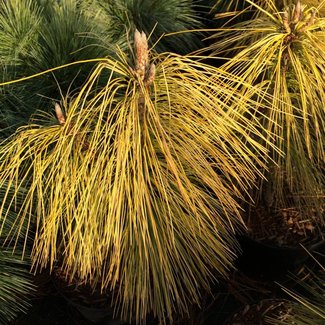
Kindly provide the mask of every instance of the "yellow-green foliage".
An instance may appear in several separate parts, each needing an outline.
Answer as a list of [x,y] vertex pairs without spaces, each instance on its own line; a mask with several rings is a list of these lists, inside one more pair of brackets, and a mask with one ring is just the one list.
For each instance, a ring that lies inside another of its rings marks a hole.
[[[238,79],[220,70],[177,55],[153,56],[149,62],[144,34],[137,33],[138,45],[135,52],[135,67],[121,51],[118,60],[102,59],[77,95],[65,98],[62,104],[55,107],[57,121],[53,124],[53,117],[44,114],[28,126],[20,128],[13,137],[7,140],[0,149],[0,188],[14,189],[27,188],[27,193],[12,231],[19,232],[21,226],[30,224],[36,232],[32,257],[35,268],[58,265],[65,271],[69,280],[78,279],[95,285],[98,281],[103,289],[114,289],[115,302],[121,302],[121,315],[142,320],[150,309],[157,316],[171,322],[173,310],[188,313],[188,303],[200,302],[199,291],[201,287],[208,289],[210,280],[217,274],[226,275],[234,256],[234,230],[241,225],[237,197],[250,186],[256,175],[257,166],[262,166],[268,152],[247,134],[261,135],[253,119],[240,114],[245,108],[254,108],[254,102],[248,97],[242,97],[233,86]],[[7,208],[16,204],[11,195],[4,198],[0,211],[3,221],[6,217]],[[107,78],[106,86],[98,88],[96,84],[99,78]]]
[[[307,5],[309,7],[313,7],[318,10],[320,15],[323,16],[325,15],[325,1],[323,0],[303,0],[302,3],[303,5]],[[279,0],[278,3],[278,7],[279,9],[283,9],[284,6],[291,4],[295,4],[296,1],[294,0]]]
[[[216,41],[212,48],[215,56],[221,56],[231,48],[238,50],[237,54],[226,63],[223,68],[241,77],[247,82],[263,88],[274,98],[268,110],[260,112],[261,122],[269,131],[277,136],[277,146],[285,153],[284,157],[275,152],[272,156],[278,164],[275,183],[280,193],[287,185],[294,194],[308,197],[306,202],[312,198],[322,194],[324,177],[323,172],[325,157],[325,111],[324,107],[325,97],[325,20],[314,7],[309,8],[299,1],[280,10],[276,10],[276,3],[272,0],[267,1],[262,9],[251,0],[246,0],[259,11],[257,18],[229,27],[221,28],[215,35]],[[279,200],[283,194],[279,193]]]

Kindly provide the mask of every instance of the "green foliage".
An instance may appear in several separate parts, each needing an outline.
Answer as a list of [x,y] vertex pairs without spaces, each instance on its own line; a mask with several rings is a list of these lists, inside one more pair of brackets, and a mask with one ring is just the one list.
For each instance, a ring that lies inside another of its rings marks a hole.
[[37,42],[37,36],[41,20],[40,13],[40,9],[33,0],[14,0],[9,2],[5,0],[0,0],[0,40],[1,44],[0,51],[0,58],[1,66],[6,65],[10,65],[8,66],[24,63],[24,59],[29,56],[36,46]]
[[[107,46],[109,41],[105,40],[105,45],[100,41],[104,31],[100,30],[98,22],[85,15],[75,0],[67,0],[63,2],[54,1],[50,2],[46,1],[16,0],[8,2],[3,0],[0,4],[0,65],[3,80],[11,80],[38,72],[67,63],[92,58],[103,57],[112,52]],[[81,85],[90,72],[94,64],[87,64],[81,70],[79,66],[73,66],[64,70],[58,71],[54,74],[40,77],[29,83],[26,82],[22,85],[12,85],[1,90],[3,100],[0,105],[1,127],[1,133],[4,137],[9,135],[14,131],[15,127],[27,122],[31,115],[38,109],[54,99],[59,99],[68,92],[71,87],[76,88]]]
[[[19,65],[22,70],[20,76],[41,71],[74,61],[104,56],[111,52],[105,52],[99,41],[103,33],[98,26],[98,22],[85,15],[85,11],[81,10],[76,0],[66,0],[62,2],[54,1],[50,2],[25,0],[20,1],[16,0],[8,2],[1,0],[0,5],[0,24],[1,28],[0,37],[1,42],[0,55],[1,64],[5,67],[15,66],[17,70]],[[69,76],[73,78],[74,74]]]
[[[100,31],[95,21],[90,20],[78,6],[78,2],[74,0],[67,0],[59,3],[58,2],[42,9],[42,25],[39,31],[38,48],[37,52],[32,56],[33,61],[29,64],[34,73],[65,64],[71,62],[93,58],[101,57],[108,53],[104,51],[100,44],[96,44],[96,40],[98,43]],[[70,81],[74,76],[69,70],[65,70],[65,73],[70,73]],[[98,39],[94,39],[94,35],[98,35]]]
[[[27,221],[18,225],[17,222],[17,213],[25,197],[27,191],[22,188],[16,193],[13,188],[5,186],[0,188],[0,199],[2,203],[5,196],[9,201],[13,200],[14,204],[4,204],[3,213],[7,216],[5,221],[1,224],[1,231],[2,235],[0,239],[1,246],[0,251],[0,324],[7,325],[9,321],[13,320],[21,313],[26,311],[30,305],[29,300],[35,292],[35,287],[32,282],[32,278],[28,270],[30,266],[29,260],[26,256],[30,253],[28,250],[23,253],[21,247],[26,237]],[[24,253],[25,259],[21,260]]]
[[21,252],[17,251],[14,255],[11,250],[4,250],[3,247],[0,251],[0,324],[7,325],[9,321],[15,319],[19,313],[26,312],[30,304],[26,298],[32,294],[35,289],[26,266],[29,265],[21,259]]
[[[37,48],[25,61],[24,66],[26,69],[25,75],[36,73],[42,71],[58,66],[77,61],[103,57],[113,54],[111,47],[112,45],[106,47],[101,40],[105,30],[101,30],[99,21],[94,18],[88,17],[84,11],[80,9],[78,0],[67,0],[65,1],[44,4],[41,0],[39,5],[42,15],[41,25],[38,31],[38,39]],[[33,88],[30,84],[29,88],[34,94],[38,92],[43,96],[55,99],[61,98],[62,94],[66,94],[70,88],[75,89],[81,86],[86,77],[87,77],[95,64],[85,64],[81,70],[79,66],[72,66],[63,70],[57,71],[51,75],[44,76],[33,81],[37,83]],[[111,39],[104,44],[113,43]]]
[[[178,33],[203,27],[195,10],[196,5],[196,1],[190,0],[113,0],[106,1],[100,0],[80,0],[81,7],[91,7],[90,15],[100,17],[103,25],[105,24],[107,33],[112,39],[116,40],[120,39],[119,45],[127,44],[125,38],[126,34],[133,35],[135,29],[143,30],[147,35],[151,35],[149,41],[151,46],[155,45],[155,50],[159,52],[170,51],[182,54],[192,52],[202,45],[198,33]],[[175,34],[162,38],[157,44],[157,42],[164,34]],[[132,36],[130,40],[132,43]]]
[[30,108],[27,104],[22,98],[27,98],[27,93],[23,91],[26,89],[22,87],[7,87],[0,90],[0,114],[1,118],[0,125],[0,138],[4,139],[15,131],[15,129],[27,121],[30,115]]

